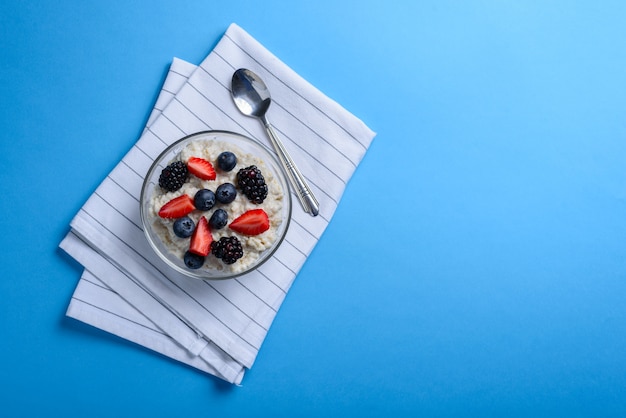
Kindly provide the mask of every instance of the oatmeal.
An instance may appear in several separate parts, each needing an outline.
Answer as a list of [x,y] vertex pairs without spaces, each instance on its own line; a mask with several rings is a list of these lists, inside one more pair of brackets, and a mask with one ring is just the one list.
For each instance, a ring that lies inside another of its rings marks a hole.
[[211,140],[197,140],[189,143],[181,151],[163,170],[148,204],[148,216],[155,232],[170,252],[185,262],[188,268],[234,272],[241,272],[256,262],[263,252],[272,246],[277,239],[277,231],[282,222],[283,190],[273,173],[260,158],[245,152],[232,144]]

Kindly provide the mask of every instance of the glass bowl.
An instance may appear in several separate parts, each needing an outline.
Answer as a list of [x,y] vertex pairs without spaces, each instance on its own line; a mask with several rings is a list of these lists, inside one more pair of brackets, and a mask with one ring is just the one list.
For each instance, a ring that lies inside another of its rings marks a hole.
[[[226,131],[204,131],[187,136],[168,146],[154,161],[148,171],[142,187],[140,199],[140,214],[145,235],[150,245],[161,259],[173,269],[187,276],[198,279],[213,280],[229,279],[243,275],[257,268],[271,257],[283,241],[290,223],[292,207],[292,203],[286,178],[277,159],[263,146],[258,142],[240,134]],[[222,236],[237,236],[242,243],[244,256],[232,264],[227,264],[209,252],[201,268],[188,268],[183,259],[184,253],[189,246],[190,238],[178,238],[173,232],[173,223],[176,219],[165,219],[158,216],[159,208],[166,202],[185,193],[193,199],[196,190],[206,188],[215,192],[220,184],[228,182],[237,185],[235,178],[238,170],[253,164],[261,170],[269,189],[267,198],[260,204],[251,203],[237,187],[237,198],[231,203],[217,203],[207,211],[194,210],[188,215],[197,224],[199,218],[204,215],[208,221],[215,210],[221,208],[228,212],[228,225],[220,229],[210,231],[215,242]],[[159,184],[159,178],[163,169],[175,160],[182,160],[186,162],[190,155],[201,157],[211,162],[215,169],[217,176],[216,180],[202,180],[189,173],[189,179],[179,191],[167,192]],[[235,232],[229,228],[230,223],[245,211],[259,208],[264,209],[270,218],[270,229],[257,236],[249,236]],[[217,157],[221,151],[232,151],[237,157],[237,165],[229,172],[220,170],[217,163]]]

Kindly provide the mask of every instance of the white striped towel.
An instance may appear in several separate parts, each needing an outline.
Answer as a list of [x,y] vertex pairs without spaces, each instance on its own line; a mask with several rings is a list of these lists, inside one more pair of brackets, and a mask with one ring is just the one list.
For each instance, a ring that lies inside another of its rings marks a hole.
[[[198,67],[178,59],[174,60],[144,133],[123,159],[99,186],[71,222],[71,230],[60,246],[84,266],[85,270],[69,304],[67,315],[122,337],[235,384],[239,384],[246,369],[251,367],[273,320],[298,272],[330,222],[348,182],[367,150],[375,134],[365,124],[303,79],[237,25],[232,24],[215,48]],[[240,114],[230,96],[230,82],[233,72],[239,68],[248,68],[260,75],[268,85],[273,99],[268,116],[320,202],[320,216],[312,217],[300,209],[295,195],[292,221],[285,240],[273,257],[255,272],[228,281],[201,281],[184,277],[169,269],[153,252],[144,237],[139,216],[139,196],[142,182],[152,160],[169,144],[182,137],[195,132],[213,129],[239,132],[271,147],[261,123]]]

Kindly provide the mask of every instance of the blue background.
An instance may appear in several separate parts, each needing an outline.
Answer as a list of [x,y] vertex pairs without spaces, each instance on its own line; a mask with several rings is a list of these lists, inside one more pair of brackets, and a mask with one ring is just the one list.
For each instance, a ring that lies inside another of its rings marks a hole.
[[[247,1],[3,1],[0,6],[1,198],[0,409],[9,416],[408,416],[626,416],[626,4],[621,1]],[[57,248],[77,210],[138,138],[173,56],[199,64],[233,21],[238,24],[308,80],[379,133],[354,176],[331,223],[292,287],[243,386],[237,388],[63,315],[82,268]]]

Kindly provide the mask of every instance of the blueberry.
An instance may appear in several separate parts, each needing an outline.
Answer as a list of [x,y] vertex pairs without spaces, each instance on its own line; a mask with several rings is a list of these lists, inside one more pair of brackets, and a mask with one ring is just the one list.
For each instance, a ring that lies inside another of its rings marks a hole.
[[228,151],[224,151],[218,156],[217,161],[218,167],[222,170],[227,172],[232,170],[236,166],[237,162],[237,158],[234,153]]
[[200,268],[204,264],[205,258],[205,257],[187,251],[184,255],[184,262],[187,267],[191,269],[196,269]]
[[194,204],[197,210],[206,211],[210,209],[214,206],[215,202],[215,195],[213,191],[206,189],[201,189],[196,192],[194,198]]
[[181,238],[187,238],[191,236],[195,228],[194,221],[190,217],[187,216],[176,219],[173,225],[173,231],[175,235]]
[[216,199],[221,203],[227,204],[232,202],[236,198],[237,192],[234,185],[230,183],[224,183],[219,186],[216,191]]
[[222,209],[217,209],[212,215],[209,220],[209,225],[212,230],[222,229],[227,224],[228,220],[228,216],[226,211]]

